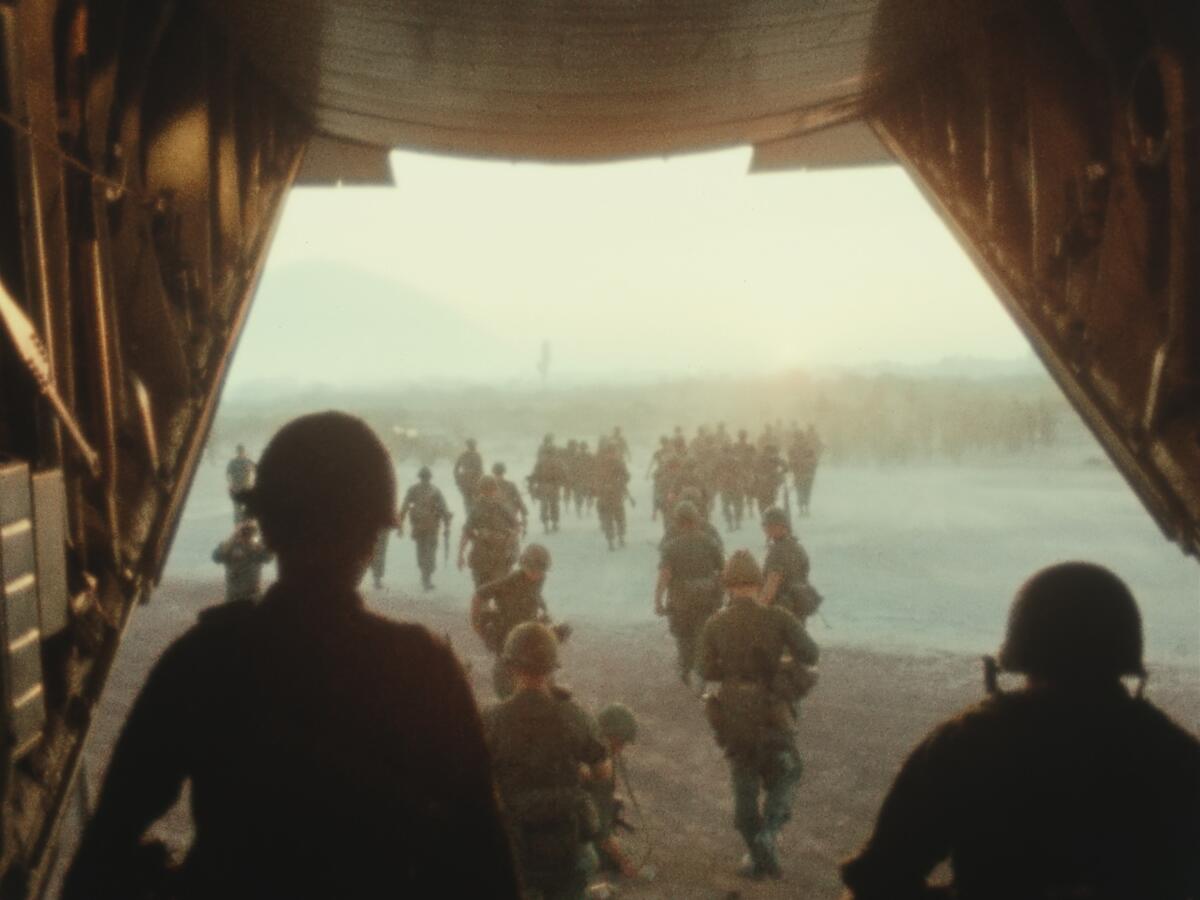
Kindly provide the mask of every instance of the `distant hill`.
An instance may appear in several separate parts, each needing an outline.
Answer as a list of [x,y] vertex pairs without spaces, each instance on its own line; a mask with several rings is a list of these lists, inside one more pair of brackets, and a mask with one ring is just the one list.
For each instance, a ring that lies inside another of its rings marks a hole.
[[235,395],[251,391],[285,392],[325,385],[357,386],[467,379],[475,381],[512,373],[517,367],[533,372],[535,340],[529,348],[515,348],[458,314],[449,304],[396,280],[345,264],[316,260],[266,270],[230,373],[230,392]]

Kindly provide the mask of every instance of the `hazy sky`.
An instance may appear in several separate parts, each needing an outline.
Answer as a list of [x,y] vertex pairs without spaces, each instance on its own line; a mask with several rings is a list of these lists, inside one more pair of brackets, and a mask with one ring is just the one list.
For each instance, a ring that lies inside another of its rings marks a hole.
[[[297,377],[339,383],[415,377],[532,378],[542,339],[552,342],[554,374],[570,378],[696,371],[753,371],[891,362],[918,364],[962,356],[1002,359],[1028,356],[1028,347],[988,287],[903,171],[897,167],[825,172],[748,175],[749,149],[691,156],[587,166],[558,166],[465,160],[395,152],[396,188],[297,189],[292,192],[270,257],[262,290],[230,378],[235,383],[296,375],[298,354],[318,345],[335,351]],[[340,315],[294,314],[286,273],[326,263],[356,269],[395,294],[396,304],[358,302],[354,277],[340,278],[341,295],[328,300]],[[430,309],[441,309],[477,338],[470,353],[459,353],[446,325],[422,327]],[[378,348],[423,342],[427,345],[400,374],[395,360],[377,361]],[[423,298],[419,309],[405,303],[412,296]]]

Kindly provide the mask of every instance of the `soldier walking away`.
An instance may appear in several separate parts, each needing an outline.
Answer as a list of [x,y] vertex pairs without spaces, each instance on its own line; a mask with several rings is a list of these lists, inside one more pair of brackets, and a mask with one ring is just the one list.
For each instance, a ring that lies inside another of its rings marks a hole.
[[457,564],[460,570],[469,564],[475,587],[500,577],[508,572],[516,560],[520,541],[519,523],[516,516],[499,496],[499,486],[493,477],[485,476],[479,480],[476,500],[463,526],[459,544]]
[[802,620],[815,613],[823,601],[821,596],[809,582],[810,564],[809,557],[793,533],[786,511],[778,507],[770,507],[763,513],[762,526],[768,541],[768,550],[764,565],[765,577],[762,594],[765,603],[781,606]]
[[500,499],[504,502],[517,518],[522,536],[527,533],[528,523],[528,509],[516,484],[506,479],[507,468],[503,462],[496,462],[492,467],[492,477],[496,480]]
[[[596,809],[584,788],[584,780],[606,767],[606,750],[589,715],[562,689],[552,683],[552,674],[558,667],[558,643],[550,628],[531,621],[515,628],[506,639],[502,654],[515,682],[515,694],[485,712],[484,723],[492,758],[496,786],[528,897],[540,900],[583,900],[589,872],[593,867],[590,845],[597,837],[599,825]],[[491,897],[490,891],[470,896]],[[436,896],[469,896],[442,893]]]
[[[1033,575],[1015,594],[998,668],[1026,677],[1024,687],[997,691],[995,662],[986,659],[985,676],[990,696],[934,729],[908,757],[884,802],[872,836],[857,856],[841,868],[851,898],[939,897],[978,898],[1065,898],[1191,900],[1200,893],[1200,742],[1143,697],[1142,621],[1130,589],[1111,571],[1089,562],[1068,562],[1051,566]],[[953,889],[927,887],[927,876],[946,859],[953,871]],[[1121,678],[1136,677],[1141,683],[1131,696]]]
[[625,546],[626,520],[625,502],[629,494],[628,486],[630,479],[630,474],[617,446],[607,441],[597,455],[594,481],[598,516],[610,551]]
[[593,769],[593,777],[586,782],[585,786],[597,810],[599,825],[595,842],[600,871],[632,879],[642,874],[637,864],[630,858],[621,842],[619,834],[622,830],[632,832],[634,827],[623,817],[625,803],[617,795],[617,775],[624,770],[622,752],[635,741],[637,734],[637,723],[633,712],[624,704],[614,703],[603,708],[597,715],[599,733],[607,751],[610,765],[602,769]]
[[766,443],[755,459],[753,476],[754,492],[760,514],[776,504],[781,486],[785,487],[786,464],[779,454],[777,446],[772,443]]
[[478,451],[475,439],[469,437],[466,442],[466,448],[459,456],[454,465],[453,473],[456,484],[461,494],[465,511],[468,516],[473,508],[479,482],[484,474],[484,465],[481,456]]
[[678,531],[662,544],[659,573],[654,595],[655,615],[667,617],[669,628],[676,641],[680,679],[686,686],[690,686],[696,661],[696,649],[701,629],[708,618],[720,605],[719,576],[724,563],[722,550],[712,538],[700,530],[700,513],[694,504],[686,502],[679,504],[673,514]]
[[811,496],[817,468],[824,446],[813,424],[809,423],[804,431],[796,432],[791,450],[790,459],[797,497],[797,509],[799,514],[806,517],[810,515]]
[[527,480],[531,495],[539,504],[540,517],[545,533],[559,530],[561,495],[566,482],[566,472],[558,449],[553,445],[553,435],[547,435],[540,448],[535,466]]
[[[293,420],[276,434],[262,455],[258,481],[248,500],[267,544],[277,555],[279,578],[259,604],[239,603],[215,607],[162,654],[145,683],[117,742],[98,801],[62,890],[65,900],[150,896],[203,898],[377,898],[384,892],[397,897],[519,897],[517,878],[495,794],[481,722],[466,677],[451,651],[421,626],[389,621],[366,610],[355,588],[365,571],[376,535],[390,520],[396,503],[392,464],[382,444],[363,421],[329,411]],[[143,844],[147,829],[175,803],[189,782],[194,840],[181,867],[154,884],[146,861],[165,858],[165,848]]]
[[405,520],[409,522],[412,538],[415,544],[417,565],[421,575],[423,589],[429,591],[434,589],[432,575],[436,567],[439,532],[443,532],[447,544],[452,515],[440,490],[432,484],[432,472],[427,466],[422,466],[418,473],[418,483],[410,486],[405,495],[398,517],[397,530],[403,537]]
[[714,466],[714,486],[719,495],[723,517],[728,531],[740,530],[745,513],[744,476],[740,470],[738,452],[734,444],[727,443],[718,448]]
[[795,617],[778,606],[766,606],[758,600],[762,574],[750,551],[740,550],[732,554],[721,578],[729,594],[729,604],[706,623],[701,639],[700,670],[706,680],[720,683],[715,693],[706,696],[706,708],[718,745],[724,749],[729,765],[734,798],[734,824],[749,850],[740,873],[753,879],[782,877],[777,841],[780,829],[789,820],[795,791],[802,772],[802,762],[796,746],[796,706],[813,682],[808,669],[818,661],[818,648]]
[[248,516],[245,502],[240,498],[243,493],[252,489],[255,483],[256,469],[255,463],[247,456],[244,444],[237,444],[235,457],[229,461],[226,471],[227,488],[234,505],[234,521],[235,525],[245,520]]
[[213,561],[225,566],[225,597],[227,604],[243,600],[255,603],[261,596],[261,568],[273,559],[273,555],[262,543],[259,536],[257,523],[250,518],[236,526],[231,536],[216,547],[212,555]]
[[[470,614],[471,626],[483,641],[486,648],[497,657],[493,675],[493,683],[497,696],[502,699],[512,694],[512,683],[510,674],[500,658],[507,637],[517,626],[526,622],[537,621],[550,625],[551,621],[542,593],[546,576],[551,564],[550,552],[541,544],[529,544],[522,552],[517,568],[503,577],[486,583],[477,588],[472,598]],[[552,626],[559,641],[565,640],[570,633],[569,625]]]

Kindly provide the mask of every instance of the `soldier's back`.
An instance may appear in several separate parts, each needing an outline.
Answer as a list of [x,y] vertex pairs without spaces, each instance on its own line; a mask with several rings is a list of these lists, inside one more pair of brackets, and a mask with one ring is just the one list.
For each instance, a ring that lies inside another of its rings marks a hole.
[[732,602],[713,615],[705,627],[704,641],[706,653],[712,648],[720,662],[720,674],[722,678],[768,682],[775,675],[787,643],[788,613],[775,607],[765,607],[750,599]]

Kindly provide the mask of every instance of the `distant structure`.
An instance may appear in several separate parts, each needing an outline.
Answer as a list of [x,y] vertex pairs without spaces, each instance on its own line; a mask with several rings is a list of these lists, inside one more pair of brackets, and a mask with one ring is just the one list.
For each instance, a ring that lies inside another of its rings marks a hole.
[[547,380],[551,362],[551,343],[547,340],[543,340],[541,346],[540,356],[537,368],[543,382]]

